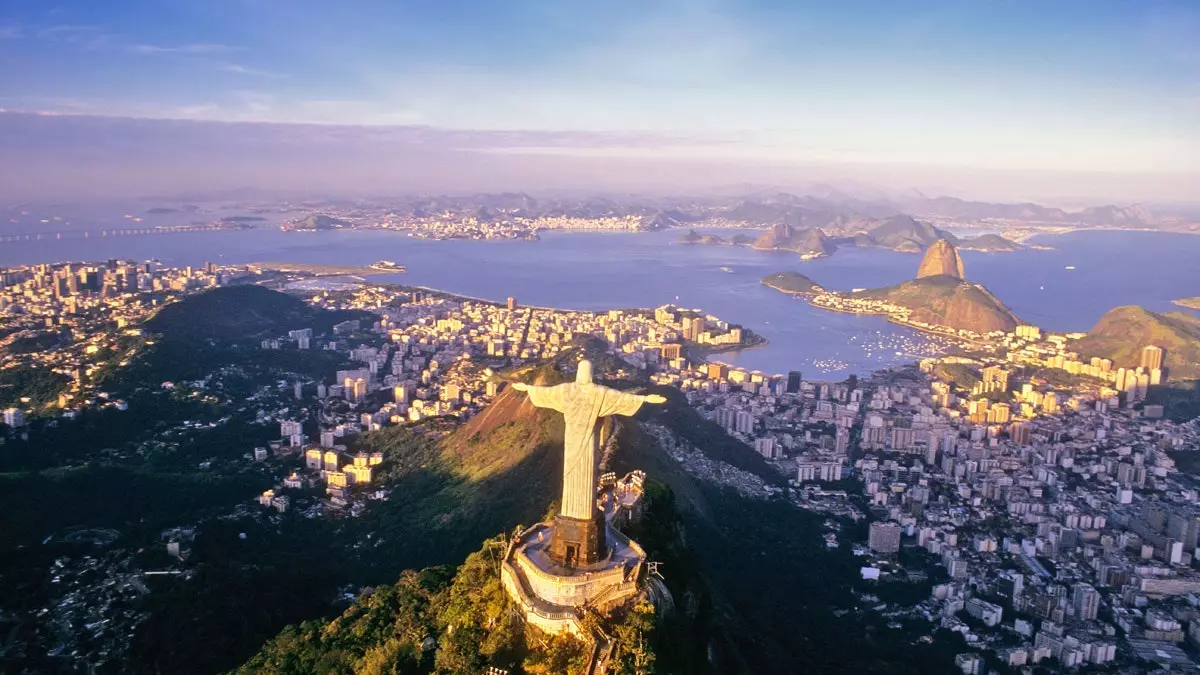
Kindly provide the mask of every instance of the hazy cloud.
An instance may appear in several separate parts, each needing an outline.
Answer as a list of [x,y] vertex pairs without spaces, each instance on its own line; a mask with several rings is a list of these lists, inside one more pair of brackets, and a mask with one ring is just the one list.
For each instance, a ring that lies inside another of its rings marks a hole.
[[[767,160],[740,152],[746,147],[739,138],[700,137],[642,132],[504,131],[438,128],[412,125],[370,126],[259,123],[101,117],[85,115],[0,113],[0,199],[59,199],[241,189],[310,190],[347,194],[566,189],[670,192],[746,182],[786,186],[809,180],[862,181],[899,189],[939,187],[967,197],[1015,200],[1094,196],[1107,202],[1126,200],[1183,200],[1200,180],[1199,174],[1069,172],[1045,170],[1002,171],[902,164],[819,162],[796,157]],[[361,104],[355,101],[310,101],[300,107],[335,113]],[[220,105],[208,102],[177,111],[181,116],[219,115]],[[245,89],[241,101],[268,106],[277,104],[273,98]]]
[[197,44],[187,44],[175,46],[166,46],[147,44],[141,44],[130,46],[131,51],[142,54],[210,54],[240,51],[244,48],[221,44],[199,43]]
[[0,39],[17,39],[23,37],[24,35],[23,31],[18,26],[12,25],[0,25]]

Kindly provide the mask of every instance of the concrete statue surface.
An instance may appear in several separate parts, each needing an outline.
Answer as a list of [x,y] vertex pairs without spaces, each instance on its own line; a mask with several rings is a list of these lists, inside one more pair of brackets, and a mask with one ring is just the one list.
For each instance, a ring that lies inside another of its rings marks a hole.
[[665,398],[659,395],[646,396],[627,393],[593,383],[591,362],[584,360],[579,363],[575,382],[549,386],[540,386],[515,383],[514,388],[527,394],[531,403],[536,407],[552,409],[563,414],[565,419],[563,486],[560,514],[565,517],[590,521],[597,512],[596,501],[598,443],[597,424],[602,418],[613,415],[632,416],[639,410],[643,403],[659,404],[665,402]]

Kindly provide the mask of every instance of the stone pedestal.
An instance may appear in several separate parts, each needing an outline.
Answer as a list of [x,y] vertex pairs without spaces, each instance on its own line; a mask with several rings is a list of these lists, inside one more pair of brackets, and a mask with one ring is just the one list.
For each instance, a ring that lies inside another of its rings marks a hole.
[[605,557],[605,521],[602,513],[598,509],[590,521],[564,516],[556,516],[548,555],[557,562],[567,567],[575,567],[592,565]]

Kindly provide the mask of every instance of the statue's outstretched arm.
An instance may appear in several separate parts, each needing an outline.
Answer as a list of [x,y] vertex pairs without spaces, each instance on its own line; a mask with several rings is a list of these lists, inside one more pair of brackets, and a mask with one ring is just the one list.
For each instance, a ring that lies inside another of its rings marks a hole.
[[643,403],[659,404],[667,400],[660,395],[654,394],[644,396],[622,392],[606,388],[604,400],[598,415],[602,417],[612,415],[630,416],[636,413]]
[[547,387],[527,384],[522,382],[515,382],[511,385],[518,391],[526,392],[531,403],[536,407],[549,408],[560,412],[564,411],[563,393],[560,385]]

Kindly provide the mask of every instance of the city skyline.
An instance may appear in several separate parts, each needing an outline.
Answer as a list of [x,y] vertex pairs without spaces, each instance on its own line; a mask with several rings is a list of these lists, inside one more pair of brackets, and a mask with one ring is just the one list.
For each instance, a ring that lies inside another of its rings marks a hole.
[[377,190],[399,184],[418,190],[703,188],[740,182],[787,185],[816,180],[938,192],[997,200],[1186,201],[1200,173],[1200,83],[1194,75],[1200,55],[1188,39],[1200,24],[1200,11],[1179,2],[972,5],[937,3],[914,10],[863,2],[835,8],[774,6],[770,3],[601,3],[576,5],[451,3],[423,9],[368,2],[348,10],[302,3],[244,2],[167,6],[128,1],[101,5],[69,1],[51,10],[29,2],[0,10],[0,136],[12,152],[0,170],[14,194],[84,192],[113,193],[249,185],[273,188]]

